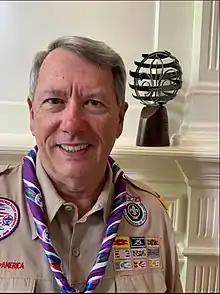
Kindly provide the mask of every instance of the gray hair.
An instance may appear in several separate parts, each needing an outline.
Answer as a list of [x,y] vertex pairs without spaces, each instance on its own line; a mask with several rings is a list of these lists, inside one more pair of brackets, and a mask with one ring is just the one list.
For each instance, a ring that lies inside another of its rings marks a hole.
[[84,37],[74,36],[64,36],[58,38],[50,43],[46,51],[41,51],[36,54],[34,58],[30,73],[29,80],[29,96],[32,100],[34,97],[36,88],[38,80],[39,72],[42,64],[44,60],[51,51],[57,48],[62,48],[67,49],[80,54],[85,58],[95,63],[100,66],[100,67],[111,71],[113,75],[118,105],[122,106],[125,101],[126,77],[126,72],[124,63],[122,59],[118,53],[117,53],[103,42]]

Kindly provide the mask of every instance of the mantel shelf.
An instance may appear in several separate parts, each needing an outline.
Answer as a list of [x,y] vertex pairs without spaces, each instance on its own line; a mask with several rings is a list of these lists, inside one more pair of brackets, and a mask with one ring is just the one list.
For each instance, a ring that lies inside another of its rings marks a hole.
[[[117,141],[112,151],[112,156],[125,158],[129,157],[142,159],[141,158],[145,157],[155,157],[165,158],[173,160],[180,158],[192,158],[204,161],[209,161],[213,162],[218,161],[219,155],[219,148],[218,144],[215,144],[214,147],[210,148],[201,144],[199,145],[184,145],[161,147],[141,147],[137,146],[133,143],[123,139]],[[29,134],[0,134],[0,158],[7,156],[11,156],[20,157],[25,155],[31,148],[35,143],[34,137]]]
[[116,145],[113,149],[112,151],[112,155],[117,156],[136,156],[140,157],[147,156],[153,156],[166,157],[176,159],[180,157],[191,158],[200,158],[205,161],[207,160],[210,161],[214,160],[218,161],[219,155],[219,154],[218,150],[211,149],[213,150],[203,148],[193,147],[180,146],[176,147],[172,146],[162,147],[150,147],[128,146],[122,146],[124,145],[118,146]]
[[[116,144],[112,151],[111,155],[117,157],[139,157],[137,158],[144,157],[155,157],[153,156],[173,159],[184,158],[193,158],[200,159],[203,161],[218,161],[219,157],[219,153],[218,150],[212,149],[213,150],[203,148],[193,147],[180,146],[176,147],[172,146],[162,147],[146,147],[119,145]],[[26,154],[30,149],[31,145],[26,146],[20,145],[0,145],[0,156],[22,156]]]

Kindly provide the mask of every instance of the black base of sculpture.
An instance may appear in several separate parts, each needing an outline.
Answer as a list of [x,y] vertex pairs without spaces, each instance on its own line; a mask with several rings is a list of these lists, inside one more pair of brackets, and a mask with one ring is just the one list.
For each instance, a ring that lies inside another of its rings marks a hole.
[[140,117],[136,143],[137,146],[149,146],[156,147],[169,146],[170,144],[168,128],[168,118],[167,111],[166,107],[162,105],[157,105],[159,106],[146,106],[142,109]]

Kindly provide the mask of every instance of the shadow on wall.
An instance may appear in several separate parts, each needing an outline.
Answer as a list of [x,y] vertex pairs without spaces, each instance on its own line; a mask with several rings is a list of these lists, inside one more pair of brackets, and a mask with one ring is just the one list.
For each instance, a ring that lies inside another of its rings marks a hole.
[[188,88],[187,82],[183,82],[183,87],[179,91],[174,99],[166,104],[166,106],[168,114],[169,126],[169,130],[170,144],[173,145],[179,145],[180,141],[180,133],[181,127],[187,114],[187,110],[189,107],[190,101],[187,101],[186,96]]

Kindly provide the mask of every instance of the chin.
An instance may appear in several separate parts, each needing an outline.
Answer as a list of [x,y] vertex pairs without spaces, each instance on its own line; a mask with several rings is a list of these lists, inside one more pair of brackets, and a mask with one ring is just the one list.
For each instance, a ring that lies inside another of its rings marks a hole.
[[88,174],[89,169],[84,167],[74,166],[76,167],[62,169],[58,169],[58,171],[61,175],[62,173],[62,177],[70,178],[74,178],[73,179],[79,178],[87,174]]

